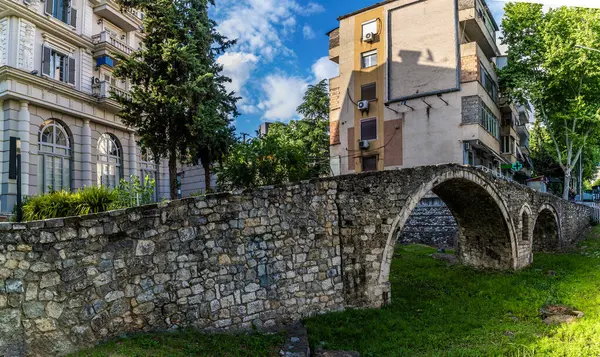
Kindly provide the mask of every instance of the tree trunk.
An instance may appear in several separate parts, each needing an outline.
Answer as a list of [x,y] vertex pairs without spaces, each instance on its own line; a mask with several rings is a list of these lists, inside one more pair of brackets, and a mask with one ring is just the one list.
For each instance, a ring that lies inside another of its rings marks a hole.
[[571,181],[571,171],[570,169],[565,171],[564,182],[563,195],[563,199],[568,200],[569,200],[570,189]]
[[171,148],[169,151],[169,167],[170,189],[170,195],[172,200],[178,199],[178,193],[177,170],[177,157],[175,148]]
[[203,160],[201,160],[204,171],[205,187],[205,194],[211,193],[212,192],[211,185],[211,166],[210,162],[206,162]]

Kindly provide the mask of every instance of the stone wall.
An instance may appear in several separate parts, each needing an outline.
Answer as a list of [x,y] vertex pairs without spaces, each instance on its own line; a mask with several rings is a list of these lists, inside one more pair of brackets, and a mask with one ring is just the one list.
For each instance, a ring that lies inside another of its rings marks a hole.
[[440,248],[451,249],[455,248],[457,243],[458,227],[456,221],[451,212],[444,204],[440,206],[419,206],[415,208],[405,225],[403,230],[399,234],[398,239],[401,244],[423,244],[434,247]]
[[321,182],[271,189],[267,188],[239,195],[225,195],[179,201],[164,205],[156,205],[87,217],[22,224],[0,224],[0,277],[2,284],[0,295],[0,356],[51,356],[64,354],[125,332],[160,330],[191,326],[203,329],[247,329],[286,323],[319,313],[343,308],[343,303],[339,241],[332,235],[337,219],[335,205],[335,182]]
[[[233,330],[284,324],[317,314],[352,307],[380,307],[390,301],[389,273],[397,237],[420,200],[432,191],[448,205],[460,227],[458,256],[463,263],[477,267],[514,270],[528,266],[532,260],[532,234],[540,212],[556,220],[555,231],[545,224],[543,237],[556,237],[559,250],[583,238],[593,210],[495,178],[475,169],[454,165],[443,165],[351,175],[228,194],[215,195],[89,216],[20,224],[0,223],[0,356],[47,356],[62,355],[123,333],[188,327]],[[531,224],[523,224],[524,211],[530,212]]]

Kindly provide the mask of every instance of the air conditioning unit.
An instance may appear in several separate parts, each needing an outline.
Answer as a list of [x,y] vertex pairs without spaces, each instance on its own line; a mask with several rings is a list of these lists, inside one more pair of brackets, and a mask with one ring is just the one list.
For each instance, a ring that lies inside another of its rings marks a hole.
[[367,33],[366,35],[365,33],[364,40],[365,42],[370,43],[374,42],[375,38],[375,34],[373,33]]
[[368,150],[370,146],[370,145],[369,141],[365,140],[361,140],[360,142],[359,140],[359,149],[362,150]]
[[363,101],[359,101],[357,104],[358,109],[362,111],[368,111],[369,109],[369,101],[367,100],[361,100]]

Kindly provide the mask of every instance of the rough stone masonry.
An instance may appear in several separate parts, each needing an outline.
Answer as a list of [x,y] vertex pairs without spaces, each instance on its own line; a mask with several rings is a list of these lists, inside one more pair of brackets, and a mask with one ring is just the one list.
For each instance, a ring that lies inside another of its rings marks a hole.
[[589,224],[590,208],[575,205],[512,183],[501,181],[476,170],[454,165],[445,165],[329,178],[276,187],[267,187],[238,193],[215,195],[88,216],[22,224],[0,223],[0,356],[46,356],[63,355],[124,333],[194,327],[206,330],[235,330],[284,324],[317,314],[352,307],[381,306],[389,301],[389,266],[396,241],[395,232],[401,229],[419,200],[431,189],[447,203],[461,229],[459,256],[464,263],[483,268],[518,269],[530,264],[534,238],[552,241],[535,245],[560,249],[579,238]]

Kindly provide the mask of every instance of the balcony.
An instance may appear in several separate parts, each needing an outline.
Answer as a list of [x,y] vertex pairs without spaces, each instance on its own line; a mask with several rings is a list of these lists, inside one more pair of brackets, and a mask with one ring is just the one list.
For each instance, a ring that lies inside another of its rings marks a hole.
[[92,95],[102,101],[110,100],[116,103],[113,93],[126,97],[129,97],[129,93],[125,90],[112,85],[108,82],[104,81],[99,82],[92,85]]
[[500,55],[496,42],[496,33],[499,29],[491,13],[482,0],[459,0],[459,19],[464,28],[466,37],[473,41],[477,42],[485,54],[487,58],[492,58]]
[[530,123],[530,113],[527,108],[526,106],[522,105],[518,107],[518,110],[520,122],[522,124],[526,124]]
[[339,28],[337,28],[328,33],[329,39],[329,59],[334,62],[339,64],[340,46],[340,37]]
[[106,55],[110,56],[111,54],[115,52],[128,56],[133,52],[133,49],[122,41],[110,35],[107,31],[104,31],[99,34],[92,37],[92,40],[95,46],[93,54],[94,58]]
[[113,0],[93,0],[94,8],[94,13],[99,16],[105,18],[109,21],[127,32],[139,30],[141,26],[143,17],[143,13],[133,9],[123,9]]

